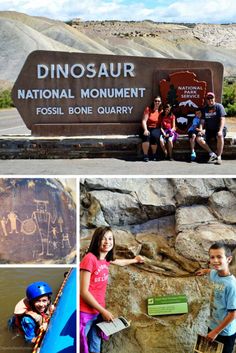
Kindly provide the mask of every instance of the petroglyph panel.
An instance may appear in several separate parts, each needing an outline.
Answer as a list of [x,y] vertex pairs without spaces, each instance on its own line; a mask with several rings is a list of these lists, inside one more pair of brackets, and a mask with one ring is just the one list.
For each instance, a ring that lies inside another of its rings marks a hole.
[[0,213],[0,263],[42,263],[46,262],[57,263],[70,263],[75,261],[76,243],[76,206],[72,196],[68,189],[58,179],[47,179],[41,178],[35,179],[5,178],[0,180],[0,200],[1,204]]

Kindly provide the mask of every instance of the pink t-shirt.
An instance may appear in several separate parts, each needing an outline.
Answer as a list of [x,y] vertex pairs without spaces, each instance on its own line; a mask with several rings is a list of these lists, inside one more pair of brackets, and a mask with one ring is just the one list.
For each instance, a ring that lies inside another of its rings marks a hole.
[[[106,289],[108,280],[109,268],[110,263],[105,260],[100,260],[96,258],[96,256],[91,253],[87,253],[80,263],[80,270],[84,270],[89,271],[91,275],[89,287],[89,291],[94,297],[98,302],[101,306],[105,307],[105,301]],[[86,304],[80,296],[80,311],[88,313],[98,313],[98,311]]]

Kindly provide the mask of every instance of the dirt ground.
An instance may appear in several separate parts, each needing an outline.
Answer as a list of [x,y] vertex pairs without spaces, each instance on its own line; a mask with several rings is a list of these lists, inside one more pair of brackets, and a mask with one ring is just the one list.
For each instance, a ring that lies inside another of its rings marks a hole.
[[229,131],[232,132],[236,132],[236,117],[229,117],[231,118],[226,118],[226,124],[228,128]]

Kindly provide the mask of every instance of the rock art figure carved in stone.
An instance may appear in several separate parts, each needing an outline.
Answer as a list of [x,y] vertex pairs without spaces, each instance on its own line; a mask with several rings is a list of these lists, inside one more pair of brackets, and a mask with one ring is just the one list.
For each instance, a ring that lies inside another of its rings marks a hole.
[[48,201],[38,200],[33,200],[36,204],[37,209],[33,212],[32,217],[35,221],[37,225],[37,229],[38,229],[41,241],[41,253],[39,253],[39,256],[42,256],[46,254],[48,256],[53,255],[49,250],[49,237],[50,235],[49,228],[51,220],[51,214],[47,210]]

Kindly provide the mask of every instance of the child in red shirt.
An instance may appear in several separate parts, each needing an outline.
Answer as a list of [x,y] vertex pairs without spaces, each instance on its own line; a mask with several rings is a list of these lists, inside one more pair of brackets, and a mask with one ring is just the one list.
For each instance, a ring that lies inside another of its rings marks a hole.
[[169,105],[168,103],[164,105],[163,112],[161,115],[161,129],[160,144],[165,156],[165,158],[167,158],[169,154],[169,160],[173,160],[172,156],[173,146],[173,142],[177,140],[178,135],[175,130],[176,130],[175,121],[175,117],[172,113],[170,103]]

